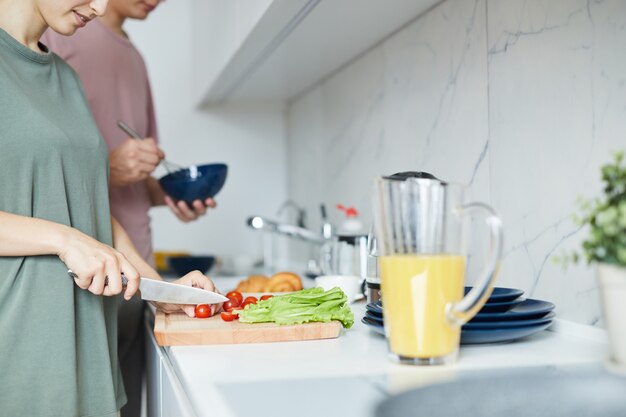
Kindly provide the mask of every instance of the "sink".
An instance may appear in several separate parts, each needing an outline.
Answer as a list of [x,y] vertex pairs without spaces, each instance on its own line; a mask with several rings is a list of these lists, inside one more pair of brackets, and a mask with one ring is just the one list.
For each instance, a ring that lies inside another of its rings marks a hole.
[[533,417],[537,416],[558,417],[626,417],[626,377],[620,377],[599,369],[560,373],[548,372],[540,370],[494,374],[486,376],[459,379],[452,382],[415,389],[387,399],[377,407],[376,416],[381,417],[453,417],[457,416],[470,417]]

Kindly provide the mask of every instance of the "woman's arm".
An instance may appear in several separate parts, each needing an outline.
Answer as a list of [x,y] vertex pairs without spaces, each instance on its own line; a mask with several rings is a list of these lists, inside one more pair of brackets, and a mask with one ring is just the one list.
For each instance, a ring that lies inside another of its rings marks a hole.
[[[75,282],[81,289],[86,289],[95,294],[108,296],[118,294],[122,291],[121,272],[130,280],[124,295],[129,300],[138,288],[138,273],[131,263],[119,252],[74,228],[61,224],[41,219],[0,211],[0,256],[23,256],[56,255],[77,275]],[[105,287],[105,279],[108,275],[109,285]]]
[[[120,223],[112,217],[113,243],[114,247],[125,255],[128,260],[136,267],[142,277],[160,280],[162,279],[156,270],[149,265],[140,255],[126,232]],[[175,281],[175,283],[185,285],[201,288],[211,291],[216,291],[214,284],[208,277],[198,271],[194,271]],[[183,310],[189,317],[194,317],[195,305],[164,304],[164,303],[151,302],[155,307],[166,312],[173,312]],[[219,311],[219,304],[212,306],[212,313]]]
[[60,255],[61,249],[66,246],[71,237],[73,229],[67,226],[41,219],[17,215],[11,213],[0,211],[0,256]]

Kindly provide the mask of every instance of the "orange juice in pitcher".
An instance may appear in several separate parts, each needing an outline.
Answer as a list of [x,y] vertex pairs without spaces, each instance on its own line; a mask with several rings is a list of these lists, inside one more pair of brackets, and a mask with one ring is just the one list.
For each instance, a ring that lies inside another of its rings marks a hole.
[[423,358],[444,356],[455,352],[458,347],[460,338],[460,328],[446,318],[446,306],[461,300],[464,294],[464,281],[465,257],[456,255],[392,255],[379,258],[385,324],[389,329],[389,343],[392,350],[403,356]]
[[[376,239],[384,314],[385,330],[391,357],[401,363],[424,365],[446,364],[456,360],[459,347],[461,326],[473,317],[487,300],[494,283],[502,250],[502,222],[490,207],[482,203],[465,203],[467,187],[420,176],[411,177],[404,174],[376,179],[374,204]],[[468,236],[468,212],[484,211],[491,238],[491,252],[483,273],[471,291],[464,298],[464,281]]]

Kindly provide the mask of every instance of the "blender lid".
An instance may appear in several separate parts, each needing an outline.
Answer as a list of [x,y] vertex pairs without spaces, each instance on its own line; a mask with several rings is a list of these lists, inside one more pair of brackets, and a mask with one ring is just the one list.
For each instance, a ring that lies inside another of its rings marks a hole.
[[427,172],[415,171],[405,171],[401,172],[388,176],[382,177],[387,180],[403,181],[409,178],[415,178],[435,180],[445,184],[445,181],[442,180]]

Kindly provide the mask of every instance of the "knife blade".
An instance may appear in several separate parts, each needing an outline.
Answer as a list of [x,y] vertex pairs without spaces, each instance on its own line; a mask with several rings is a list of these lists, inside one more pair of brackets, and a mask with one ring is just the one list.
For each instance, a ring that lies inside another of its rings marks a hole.
[[[225,302],[229,299],[220,294],[199,288],[152,279],[148,278],[140,277],[139,287],[140,295],[143,300],[174,304],[215,304]],[[68,269],[68,275],[74,279],[78,276],[72,271]],[[126,286],[128,279],[122,274],[122,285]],[[106,286],[108,283],[108,277],[105,281]]]

